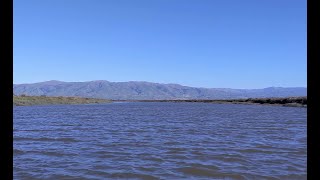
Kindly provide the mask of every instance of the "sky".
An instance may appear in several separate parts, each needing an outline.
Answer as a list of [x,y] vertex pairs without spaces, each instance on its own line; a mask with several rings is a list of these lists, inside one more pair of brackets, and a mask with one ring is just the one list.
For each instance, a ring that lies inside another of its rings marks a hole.
[[114,82],[135,81],[144,81],[162,83],[175,83],[193,87],[250,89],[270,87],[307,87],[306,0],[174,0],[27,0],[14,0],[13,29],[13,72],[14,84],[39,82],[51,80],[57,80],[71,82],[101,80],[106,80]]

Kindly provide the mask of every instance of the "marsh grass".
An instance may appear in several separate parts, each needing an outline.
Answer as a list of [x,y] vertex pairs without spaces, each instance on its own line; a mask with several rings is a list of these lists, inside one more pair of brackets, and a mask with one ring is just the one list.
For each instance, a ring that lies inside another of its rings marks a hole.
[[39,96],[30,96],[24,95],[22,96],[13,96],[13,105],[16,106],[38,105],[60,104],[83,104],[100,103],[104,103],[111,102],[110,100],[102,99],[89,98],[73,97],[65,97],[59,96],[59,97]]
[[132,100],[130,101],[147,102],[197,102],[208,103],[227,104],[251,104],[270,105],[282,106],[299,107],[307,107],[307,98],[308,97],[305,96],[301,97],[294,97],[274,98],[256,98],[236,99],[229,99],[217,100],[203,99],[179,100]]

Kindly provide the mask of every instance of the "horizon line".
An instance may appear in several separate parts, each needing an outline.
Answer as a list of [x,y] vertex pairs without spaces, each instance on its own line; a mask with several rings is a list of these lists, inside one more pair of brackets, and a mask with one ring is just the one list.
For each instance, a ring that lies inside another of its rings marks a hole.
[[31,83],[13,83],[13,85],[20,85],[33,84],[42,83],[53,82],[70,83],[81,83],[92,82],[96,82],[103,81],[101,82],[119,83],[137,82],[150,83],[155,84],[172,85],[177,85],[189,87],[193,88],[197,88],[214,89],[259,89],[276,88],[307,88],[307,86],[293,86],[289,87],[279,86],[270,86],[262,88],[232,88],[218,87],[220,88],[214,87],[203,87],[189,86],[176,83],[162,83],[146,81],[137,80],[123,81],[117,81],[99,80],[81,81],[70,81],[52,80],[46,80],[48,81],[43,81]]

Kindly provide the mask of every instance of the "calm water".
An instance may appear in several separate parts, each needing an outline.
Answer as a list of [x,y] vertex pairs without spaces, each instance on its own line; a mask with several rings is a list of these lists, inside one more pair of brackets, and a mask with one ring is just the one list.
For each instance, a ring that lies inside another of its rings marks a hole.
[[14,107],[14,179],[149,179],[291,179],[306,179],[306,121],[307,117],[306,108],[247,105],[195,103],[113,103],[98,105],[67,105]]

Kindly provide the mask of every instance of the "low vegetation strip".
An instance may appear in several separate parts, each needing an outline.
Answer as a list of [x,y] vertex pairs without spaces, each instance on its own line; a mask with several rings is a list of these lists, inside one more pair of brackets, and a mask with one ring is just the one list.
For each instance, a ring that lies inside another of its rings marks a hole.
[[211,103],[215,103],[224,104],[228,103],[235,104],[255,104],[274,105],[288,106],[295,107],[307,107],[307,98],[308,97],[305,96],[301,97],[295,97],[275,98],[256,98],[238,99],[234,99],[214,100],[210,100],[206,99],[200,100],[201,99],[187,100],[179,100],[181,99],[175,100],[131,100],[137,102],[194,102]]
[[41,105],[60,104],[87,104],[100,103],[104,103],[111,102],[110,100],[102,99],[89,98],[73,97],[65,97],[59,96],[59,97],[39,96],[27,96],[23,95],[21,96],[13,96],[13,105],[16,106],[20,106],[37,105]]
[[99,99],[93,98],[71,97],[66,97],[58,96],[60,97],[42,96],[27,96],[25,95],[17,96],[13,95],[13,105],[16,106],[39,105],[62,104],[84,104],[103,103],[107,103],[115,101],[139,102],[198,102],[207,103],[230,104],[251,104],[274,105],[286,106],[297,107],[307,107],[307,96],[300,97],[296,97],[274,98],[258,98],[236,99],[210,100],[211,99],[190,99],[186,100],[182,99],[170,100],[115,100]]

